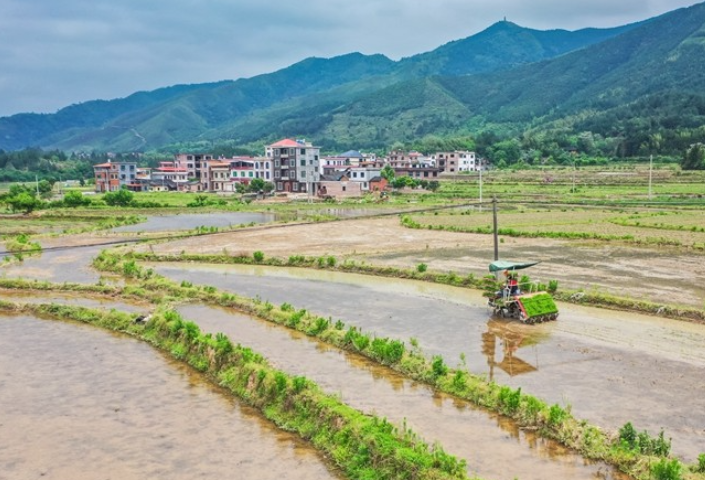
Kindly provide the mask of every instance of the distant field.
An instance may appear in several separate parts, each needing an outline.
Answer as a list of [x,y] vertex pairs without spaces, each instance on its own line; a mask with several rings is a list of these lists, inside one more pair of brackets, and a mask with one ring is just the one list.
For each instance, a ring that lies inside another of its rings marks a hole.
[[[642,166],[624,170],[613,168],[584,168],[574,171],[568,168],[521,171],[491,171],[483,173],[483,199],[488,200],[493,194],[502,198],[548,200],[568,202],[630,202],[649,201],[649,171]],[[705,204],[705,172],[697,171],[682,172],[672,167],[653,171],[651,177],[651,201],[671,202],[686,201]],[[479,173],[467,174],[443,177],[439,191],[439,196],[463,198],[479,198],[480,188]]]
[[[673,212],[666,211],[657,213],[649,211],[634,212],[598,211],[592,210],[540,209],[542,210],[525,210],[520,213],[499,211],[498,226],[501,235],[626,241],[632,243],[654,245],[672,245],[705,249],[705,213],[701,211]],[[462,211],[427,214],[412,214],[407,216],[406,225],[424,228],[481,233],[492,233],[492,213],[487,210],[483,212],[466,210]]]

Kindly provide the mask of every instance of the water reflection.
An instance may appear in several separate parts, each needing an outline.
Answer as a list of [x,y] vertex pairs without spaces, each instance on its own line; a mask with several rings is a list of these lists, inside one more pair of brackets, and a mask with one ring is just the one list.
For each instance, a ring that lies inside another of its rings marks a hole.
[[[490,380],[494,380],[494,370],[496,366],[511,377],[537,371],[539,367],[539,354],[536,345],[550,336],[548,332],[535,329],[527,330],[526,326],[513,321],[496,319],[490,319],[487,323],[487,331],[481,334],[481,351],[486,356],[489,369],[488,375]],[[518,349],[530,347],[532,352],[525,351],[524,359],[528,353],[533,356],[531,363],[522,359],[516,353]],[[502,356],[501,360],[497,361],[498,349]]]

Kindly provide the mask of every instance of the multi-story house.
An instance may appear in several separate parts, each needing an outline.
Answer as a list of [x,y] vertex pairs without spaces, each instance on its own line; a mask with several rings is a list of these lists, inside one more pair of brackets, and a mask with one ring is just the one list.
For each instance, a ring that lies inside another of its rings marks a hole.
[[231,167],[229,161],[215,160],[210,160],[202,162],[201,184],[204,190],[214,192],[234,192],[230,176]]
[[184,186],[188,183],[188,171],[186,168],[182,168],[177,162],[160,162],[159,167],[153,169],[151,175],[150,188],[154,190],[182,190]]
[[303,140],[285,139],[266,147],[266,157],[273,162],[273,181],[277,192],[303,193],[316,194],[320,180],[319,167],[319,157],[320,149]]
[[387,157],[387,163],[391,165],[394,168],[408,168],[414,165],[426,164],[430,162],[424,155],[415,151],[405,152],[396,150],[390,152]]
[[455,151],[453,152],[438,152],[430,158],[435,161],[435,165],[443,172],[450,173],[474,171],[481,169],[481,165],[476,156],[475,152],[467,151]]
[[255,178],[259,178],[267,182],[273,182],[273,162],[270,158],[266,157],[256,157],[252,159],[254,170]]
[[334,172],[344,170],[348,167],[356,167],[362,164],[365,160],[364,156],[360,151],[351,150],[335,156],[323,157],[320,162],[320,171],[319,173],[327,175],[333,174]]
[[116,191],[125,186],[136,184],[136,175],[137,169],[136,162],[110,162],[94,165],[95,189],[96,192],[103,192]]
[[367,166],[363,165],[356,167],[351,167],[348,171],[348,177],[352,182],[356,182],[360,184],[360,190],[363,192],[367,192],[372,191],[372,184],[374,180],[379,181],[381,171],[381,167]]
[[213,160],[213,156],[208,154],[191,154],[181,153],[175,155],[175,166],[186,170],[188,178],[200,180],[204,169],[204,162]]
[[238,159],[229,160],[230,180],[233,192],[238,184],[248,185],[256,176],[255,165],[257,162],[252,159],[248,160]]

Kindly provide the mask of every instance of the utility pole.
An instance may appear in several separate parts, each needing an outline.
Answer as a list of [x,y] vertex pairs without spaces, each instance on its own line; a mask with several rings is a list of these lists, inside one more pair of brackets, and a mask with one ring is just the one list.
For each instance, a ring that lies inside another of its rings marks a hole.
[[479,173],[479,211],[482,212],[483,193],[482,174],[482,168],[480,164]]
[[498,233],[497,210],[497,200],[496,196],[493,196],[492,204],[493,214],[493,227],[494,249],[494,261],[499,260],[498,239]]
[[572,182],[572,194],[576,193],[575,192],[575,178],[576,170],[575,159],[573,159],[573,163]]
[[648,199],[652,201],[652,181],[653,161],[653,155],[650,155],[649,176],[649,184]]

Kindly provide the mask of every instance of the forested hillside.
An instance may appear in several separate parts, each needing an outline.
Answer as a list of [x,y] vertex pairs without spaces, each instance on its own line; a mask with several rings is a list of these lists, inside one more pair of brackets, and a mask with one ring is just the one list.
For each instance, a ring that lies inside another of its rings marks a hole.
[[[481,33],[456,42],[452,42],[432,51],[395,62],[381,55],[366,56],[356,53],[329,59],[311,58],[276,72],[251,78],[210,84],[177,86],[150,92],[140,92],[124,99],[90,102],[65,108],[52,115],[21,114],[0,119],[0,148],[11,150],[34,146],[67,150],[138,151],[166,148],[179,149],[184,146],[225,142],[262,142],[286,134],[318,136],[323,133],[337,111],[369,95],[385,103],[383,88],[387,93],[407,90],[402,82],[418,79],[421,85],[429,85],[425,78],[435,75],[462,75],[502,70],[558,55],[593,44],[632,29],[634,25],[605,30],[589,29],[572,32],[559,30],[544,32],[520,27],[509,22],[499,22]],[[344,138],[327,141],[331,144],[355,144],[361,147],[380,146],[401,130],[408,131],[407,124],[396,122],[375,129],[374,134],[357,139],[345,134],[346,124],[334,129]],[[442,114],[429,98],[417,108],[404,114],[412,124],[421,123],[420,133],[434,131],[448,114],[455,118],[456,113]],[[396,111],[404,108],[404,98],[395,98]],[[437,132],[444,135],[449,128],[443,127]],[[443,99],[438,90],[430,95]]]

